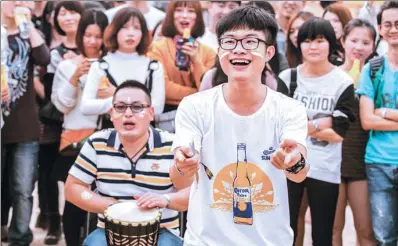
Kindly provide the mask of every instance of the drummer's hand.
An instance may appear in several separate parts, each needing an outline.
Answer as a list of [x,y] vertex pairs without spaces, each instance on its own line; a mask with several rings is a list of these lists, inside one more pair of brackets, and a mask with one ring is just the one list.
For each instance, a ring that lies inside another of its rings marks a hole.
[[199,155],[196,151],[194,154],[190,147],[186,146],[182,146],[176,150],[175,157],[174,157],[176,168],[178,167],[178,168],[181,172],[180,174],[188,177],[192,177],[199,169],[200,168],[199,161]]
[[141,208],[156,208],[154,207],[164,208],[167,206],[168,202],[168,201],[164,195],[160,194],[149,193],[149,192],[142,195],[134,195],[134,197],[137,201],[137,205]]

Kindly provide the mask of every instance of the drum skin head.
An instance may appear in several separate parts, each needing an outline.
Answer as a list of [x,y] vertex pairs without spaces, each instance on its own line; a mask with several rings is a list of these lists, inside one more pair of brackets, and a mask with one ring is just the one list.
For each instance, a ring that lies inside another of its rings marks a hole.
[[127,223],[142,223],[149,222],[153,220],[157,217],[159,213],[159,209],[156,208],[152,209],[142,209],[138,207],[136,201],[129,201],[125,202],[122,202],[114,204],[108,208],[105,212],[105,214],[114,220],[116,220]]

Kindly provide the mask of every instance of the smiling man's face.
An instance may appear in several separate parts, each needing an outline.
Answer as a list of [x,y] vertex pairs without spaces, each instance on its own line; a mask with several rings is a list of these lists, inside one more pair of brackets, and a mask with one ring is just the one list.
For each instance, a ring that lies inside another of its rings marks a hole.
[[[247,29],[239,29],[237,30],[231,30],[224,33],[221,37],[221,43],[218,52],[221,67],[228,76],[229,81],[240,81],[249,82],[251,78],[261,75],[266,63],[271,59],[275,52],[275,48],[264,43],[267,40],[264,32]],[[236,44],[235,48],[231,50],[222,49],[229,46],[233,48],[235,41],[240,39],[244,39]],[[250,50],[244,48],[244,46],[249,47],[258,47]]]

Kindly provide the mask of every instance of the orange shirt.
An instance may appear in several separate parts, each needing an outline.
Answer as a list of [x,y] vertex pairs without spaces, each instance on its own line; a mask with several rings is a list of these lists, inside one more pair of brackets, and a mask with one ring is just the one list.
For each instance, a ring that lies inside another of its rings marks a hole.
[[147,55],[152,59],[157,60],[163,65],[165,78],[166,104],[178,105],[184,97],[195,93],[199,91],[201,78],[205,72],[206,72],[215,65],[216,53],[209,47],[198,42],[198,54],[200,63],[191,63],[190,67],[190,71],[180,71],[175,65],[176,47],[172,38],[165,38],[163,39],[152,43],[151,47]]

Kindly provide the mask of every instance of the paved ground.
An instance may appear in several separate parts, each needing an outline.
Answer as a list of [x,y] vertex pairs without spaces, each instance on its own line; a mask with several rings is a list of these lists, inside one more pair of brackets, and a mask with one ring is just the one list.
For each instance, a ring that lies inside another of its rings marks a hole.
[[[343,238],[344,242],[343,246],[356,246],[356,236],[354,228],[352,215],[351,211],[347,206],[346,215],[346,226],[343,232]],[[312,246],[311,233],[311,228],[309,212],[307,212],[306,221],[306,229],[305,233],[304,246]],[[46,232],[42,230],[38,229],[34,229],[34,243],[30,246],[42,246],[44,245],[43,241],[46,234]],[[37,216],[40,210],[37,206],[37,188],[34,193],[34,208],[33,215],[31,223],[31,227],[34,228],[36,221]],[[57,246],[65,246],[65,243],[63,239]],[[63,196],[63,192],[60,192],[61,201]],[[61,186],[59,191],[63,191],[62,186]],[[59,210],[62,211],[62,203]],[[2,245],[7,246],[9,245],[4,243]]]
[[[356,246],[356,234],[354,226],[353,218],[351,210],[348,206],[346,212],[346,224],[343,233],[343,246]],[[304,246],[310,246],[312,245],[311,232],[311,227],[309,211],[307,211],[306,220],[306,228],[304,242]]]

